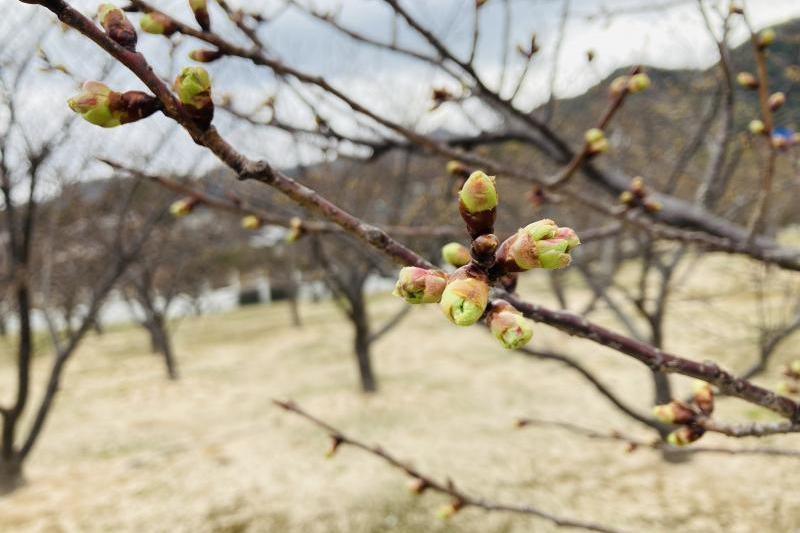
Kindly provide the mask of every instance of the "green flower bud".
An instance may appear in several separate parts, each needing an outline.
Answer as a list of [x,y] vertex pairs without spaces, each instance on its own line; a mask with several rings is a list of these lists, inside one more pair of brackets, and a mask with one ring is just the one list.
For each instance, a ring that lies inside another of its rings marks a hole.
[[765,131],[766,127],[763,121],[757,119],[753,120],[749,123],[749,130],[752,134],[756,135],[763,134]]
[[98,12],[98,18],[105,31],[110,38],[122,46],[130,50],[134,50],[137,42],[137,34],[133,26],[127,18],[122,10],[113,4],[106,3],[99,5]]
[[556,269],[568,266],[571,261],[570,252],[580,244],[579,238],[571,228],[560,228],[551,220],[545,219],[530,224],[502,243],[497,253],[497,264],[506,272],[518,272],[537,268]]
[[800,360],[793,360],[789,365],[789,369],[794,373],[800,375]]
[[477,322],[482,316],[488,304],[489,287],[486,278],[477,276],[468,270],[469,266],[464,266],[452,274],[441,296],[440,307],[450,321],[459,326],[468,326]]
[[692,401],[700,410],[703,414],[710,415],[714,409],[714,398],[713,391],[709,383],[699,380],[695,380],[692,385],[693,395]]
[[241,228],[248,230],[256,230],[260,228],[263,222],[257,216],[253,215],[248,215],[243,217],[241,221]]
[[103,83],[95,81],[87,81],[82,85],[81,92],[68,100],[68,104],[71,110],[79,114],[87,121],[98,126],[106,128],[118,126],[121,124],[120,117],[112,111],[109,101],[112,93],[111,89]]
[[211,81],[208,73],[203,67],[185,67],[177,77],[173,87],[186,112],[203,127],[210,126],[214,113],[214,107],[211,95]]
[[168,37],[177,31],[177,27],[171,18],[161,12],[155,11],[143,14],[140,18],[140,26],[143,31],[150,34],[163,35]]
[[473,214],[493,209],[497,206],[498,200],[495,184],[495,177],[486,175],[483,171],[474,171],[464,184],[459,194],[460,199],[467,211]]
[[447,163],[446,168],[447,173],[454,176],[460,176],[466,178],[468,177],[470,173],[468,167],[459,161],[452,160]]
[[696,441],[703,435],[704,431],[702,428],[691,426],[682,426],[675,430],[668,435],[666,441],[673,446],[684,446]]
[[774,42],[776,38],[776,33],[774,29],[769,28],[764,30],[759,34],[758,39],[758,44],[762,47],[766,47],[770,45]]
[[393,295],[403,298],[409,304],[436,303],[440,301],[443,292],[447,283],[447,276],[444,272],[416,267],[405,267],[399,272],[398,280]]
[[633,93],[637,93],[645,90],[649,88],[651,84],[651,81],[648,75],[644,73],[639,73],[632,76],[628,82],[628,88],[629,92]]
[[443,246],[441,251],[443,260],[452,266],[459,267],[466,265],[471,261],[471,256],[469,250],[462,244],[456,242],[452,242]]
[[696,413],[691,407],[684,403],[679,401],[673,401],[668,404],[658,405],[653,408],[653,414],[659,421],[670,424],[684,424],[692,422],[696,418]]
[[628,90],[629,76],[624,75],[616,78],[611,82],[609,89],[609,93],[613,96],[618,96],[625,91]]
[[304,231],[302,223],[302,219],[298,217],[293,217],[290,221],[289,231],[287,233],[285,239],[287,243],[293,243],[297,241],[303,235]]
[[192,212],[197,203],[197,200],[193,198],[184,198],[176,201],[171,204],[170,208],[170,212],[174,217],[178,218],[186,216]]
[[202,29],[206,32],[210,30],[210,20],[207,8],[207,0],[189,0],[190,7],[193,12],[198,23]]
[[600,140],[605,138],[605,135],[602,129],[596,128],[591,128],[585,132],[585,140],[587,144],[592,144]]
[[750,89],[754,89],[758,87],[759,83],[756,77],[752,74],[748,72],[738,72],[736,79],[738,84],[743,87]]
[[507,302],[500,300],[493,303],[492,308],[487,317],[487,322],[494,337],[500,341],[505,348],[510,349],[516,349],[528,343],[534,333],[530,323],[520,312]]

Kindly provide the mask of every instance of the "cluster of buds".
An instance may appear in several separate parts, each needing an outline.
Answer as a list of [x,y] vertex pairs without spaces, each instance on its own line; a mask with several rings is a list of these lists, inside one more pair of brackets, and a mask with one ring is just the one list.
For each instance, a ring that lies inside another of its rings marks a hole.
[[705,429],[697,423],[699,418],[711,416],[714,409],[714,395],[710,385],[702,381],[696,381],[693,385],[693,395],[690,403],[674,400],[668,404],[655,406],[653,411],[654,415],[659,421],[680,426],[667,436],[667,442],[674,446],[684,446],[697,440],[705,433]]
[[199,203],[199,199],[195,197],[187,197],[175,201],[170,206],[170,213],[177,218],[183,217],[189,215]]
[[161,108],[160,102],[154,97],[140,91],[129,91],[122,93],[113,91],[103,83],[95,81],[86,81],[81,88],[81,92],[68,100],[69,107],[87,121],[98,126],[109,128],[140,120],[151,115]]
[[196,20],[203,31],[208,32],[210,29],[210,19],[207,6],[207,0],[189,0],[190,9],[192,10]]
[[144,32],[157,35],[165,35],[167,38],[179,30],[173,19],[165,14],[158,11],[145,12],[140,18],[139,25]]
[[607,152],[610,147],[610,145],[603,131],[599,128],[591,128],[585,132],[584,138],[586,145],[586,150],[589,155],[594,155]]
[[458,268],[467,264],[471,261],[470,250],[458,242],[450,242],[442,247],[441,254],[445,263]]
[[636,73],[637,74],[619,76],[612,81],[609,88],[609,93],[611,97],[618,97],[627,92],[634,93],[641,92],[649,88],[651,84],[651,80],[647,74],[642,72]]
[[795,395],[800,394],[800,360],[795,360],[785,366],[783,373],[787,380],[780,383],[778,387],[778,392],[781,394]]
[[620,202],[628,209],[641,208],[650,213],[655,213],[661,210],[662,206],[659,202],[653,200],[648,197],[648,191],[644,183],[643,177],[634,177],[628,190],[623,191],[619,197]]
[[214,112],[214,106],[211,95],[211,81],[208,72],[201,67],[185,67],[176,78],[173,88],[185,112],[203,128],[208,128],[213,120]]
[[134,52],[138,37],[135,29],[127,18],[122,10],[113,4],[105,3],[98,6],[98,18],[107,35],[113,40],[125,48]]
[[511,349],[519,348],[530,340],[533,332],[530,324],[518,310],[505,300],[497,300],[489,304],[491,285],[499,284],[507,290],[513,291],[518,273],[535,268],[556,269],[569,265],[571,260],[570,252],[581,243],[572,229],[559,227],[551,220],[542,220],[528,225],[501,243],[493,233],[498,201],[495,179],[481,171],[474,171],[464,183],[459,192],[459,210],[472,241],[471,249],[455,242],[443,246],[442,253],[444,261],[458,268],[450,274],[418,267],[406,267],[401,270],[394,294],[413,304],[438,302],[447,319],[458,326],[470,326],[484,318],[493,335],[505,347]]

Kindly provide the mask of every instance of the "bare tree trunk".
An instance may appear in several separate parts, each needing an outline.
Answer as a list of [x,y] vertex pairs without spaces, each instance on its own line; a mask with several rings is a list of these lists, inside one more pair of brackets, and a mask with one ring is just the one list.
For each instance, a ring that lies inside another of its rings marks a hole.
[[7,328],[6,319],[4,315],[0,313],[0,337],[6,337],[8,333]]
[[23,484],[22,465],[20,459],[13,457],[8,459],[4,458],[0,458],[0,495],[7,494],[18,488]]
[[351,300],[352,310],[352,319],[355,331],[354,340],[354,347],[359,373],[362,392],[371,393],[377,391],[377,382],[372,368],[370,348],[371,344],[369,321],[367,315],[367,311],[362,298],[360,294],[359,297]]
[[161,354],[164,358],[168,377],[171,380],[177,380],[179,376],[176,359],[174,355],[170,338],[166,326],[164,317],[156,313],[151,322],[150,330],[151,342],[157,352]]
[[289,288],[289,293],[288,295],[292,326],[297,328],[302,327],[302,319],[299,310],[298,287],[296,282],[292,281]]

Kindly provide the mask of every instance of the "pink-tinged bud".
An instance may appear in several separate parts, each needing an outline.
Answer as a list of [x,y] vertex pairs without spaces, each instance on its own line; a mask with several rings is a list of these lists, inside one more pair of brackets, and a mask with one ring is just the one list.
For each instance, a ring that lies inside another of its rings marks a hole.
[[241,221],[241,228],[248,230],[257,230],[262,226],[262,222],[260,218],[254,215],[248,215],[243,217]]
[[189,4],[200,27],[207,33],[210,29],[210,20],[207,5],[207,0],[189,0]]
[[696,380],[693,384],[693,396],[692,400],[693,402],[703,414],[708,415],[712,414],[714,409],[714,398],[713,391],[710,384],[700,380]]
[[111,90],[104,84],[94,81],[87,81],[82,86],[80,93],[68,100],[69,107],[89,122],[102,127],[109,128],[136,121],[147,117],[160,109],[160,104],[157,99],[140,91],[128,91],[124,93],[119,93]]
[[502,300],[494,301],[486,320],[494,337],[499,340],[504,347],[508,349],[516,349],[528,343],[533,335],[533,330],[529,321],[516,309],[509,303]]
[[771,111],[775,111],[782,107],[785,104],[786,100],[785,94],[782,92],[776,92],[771,95],[768,99],[768,105]]
[[668,404],[658,405],[653,408],[653,414],[661,422],[672,424],[686,424],[691,422],[695,419],[696,415],[695,411],[688,405],[683,402],[677,401],[673,401]]
[[170,212],[174,217],[178,218],[186,216],[192,212],[199,201],[195,198],[184,198],[176,201],[171,204],[170,208]]
[[180,101],[185,112],[193,118],[197,123],[205,128],[209,127],[213,119],[214,113],[214,105],[211,96],[211,80],[207,71],[201,67],[185,67],[177,77],[173,87]]
[[736,80],[739,85],[745,88],[752,89],[756,89],[759,85],[758,79],[752,74],[748,72],[738,72]]
[[202,63],[209,63],[215,61],[223,56],[222,52],[218,50],[201,49],[197,49],[189,52],[189,58],[194,61]]
[[769,28],[764,30],[759,34],[758,38],[758,42],[759,46],[763,48],[773,44],[777,36],[775,30]]
[[648,75],[644,73],[639,73],[632,76],[631,77],[628,82],[628,88],[629,92],[633,93],[637,93],[645,90],[649,88],[651,84],[651,81]]
[[130,50],[135,50],[137,39],[137,34],[133,26],[127,18],[122,10],[113,4],[106,3],[100,5],[98,9],[98,18],[107,35],[113,40],[122,46]]
[[447,277],[446,273],[436,270],[432,270],[416,267],[404,267],[400,271],[393,295],[403,298],[406,302],[411,304],[436,303],[440,301],[447,282]]
[[458,326],[468,326],[477,322],[482,316],[488,304],[489,287],[487,278],[482,272],[473,270],[467,265],[456,270],[449,278],[441,297],[440,307],[449,320]]
[[570,251],[580,245],[580,241],[574,230],[567,228],[560,228],[551,220],[545,219],[530,224],[502,243],[497,252],[497,265],[506,273],[526,271],[535,268],[556,269],[568,266],[571,261]]
[[175,33],[178,29],[177,26],[171,18],[160,12],[156,11],[152,11],[142,15],[140,18],[140,26],[143,31],[150,34],[163,35],[168,37]]
[[473,239],[481,235],[493,233],[494,222],[496,217],[496,207],[498,203],[498,197],[495,184],[495,178],[480,171],[474,171],[465,182],[459,193],[459,208],[461,215],[467,226],[468,232]]
[[422,479],[418,478],[414,478],[408,482],[408,488],[410,492],[416,495],[420,495],[424,493],[429,487],[428,482]]
[[456,242],[452,242],[442,246],[442,258],[446,263],[458,268],[467,264],[471,261],[470,251],[462,244]]
[[682,426],[675,430],[668,435],[666,441],[673,446],[684,446],[696,441],[704,434],[705,430],[698,426]]
[[752,134],[757,135],[765,133],[766,127],[763,121],[757,119],[751,121],[748,126],[749,130]]

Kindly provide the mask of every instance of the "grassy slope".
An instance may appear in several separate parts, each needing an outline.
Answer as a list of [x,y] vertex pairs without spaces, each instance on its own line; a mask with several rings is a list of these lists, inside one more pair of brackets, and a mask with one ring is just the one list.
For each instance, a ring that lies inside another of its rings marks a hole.
[[[404,489],[405,478],[370,457],[346,448],[332,460],[324,459],[325,435],[270,406],[271,397],[293,397],[309,410],[372,442],[378,442],[433,474],[452,476],[462,487],[499,500],[535,503],[547,510],[637,531],[786,531],[800,521],[800,479],[789,474],[797,460],[703,455],[683,464],[666,464],[648,449],[627,455],[619,444],[592,441],[558,430],[513,430],[513,418],[522,415],[568,420],[599,429],[614,428],[641,434],[571,372],[553,363],[533,362],[503,351],[479,327],[460,330],[445,323],[434,306],[414,311],[405,325],[386,336],[375,348],[382,393],[368,399],[355,392],[354,364],[349,353],[349,330],[329,304],[304,307],[305,327],[289,328],[287,309],[281,306],[251,308],[226,315],[185,320],[178,330],[176,342],[184,377],[179,384],[165,382],[161,362],[147,352],[146,339],[139,330],[123,328],[90,339],[72,363],[47,430],[28,467],[29,486],[0,501],[0,531],[158,531],[171,532],[304,531],[368,532],[377,531],[551,531],[550,526],[534,519],[466,511],[447,524],[433,517],[442,500],[436,496],[413,497]],[[676,315],[670,320],[671,348],[699,358],[714,357],[737,369],[744,367],[750,334],[741,327],[732,328],[730,315],[746,313],[750,270],[719,256],[681,280]],[[566,347],[642,409],[650,395],[645,369],[624,358],[539,325],[534,342],[544,347]],[[749,418],[763,415],[741,403],[724,400],[722,415]],[[8,395],[11,372],[7,350],[0,353],[0,391]],[[381,296],[374,304],[377,316],[389,316],[399,303]],[[796,447],[796,437],[775,437],[767,443]],[[523,289],[530,296],[539,293],[541,278],[534,278]],[[757,444],[710,437],[706,442],[736,446]],[[36,377],[41,378],[48,358],[38,359]],[[729,295],[709,301],[701,296],[719,292]],[[794,346],[790,343],[779,355],[789,357]],[[776,371],[765,382],[774,385]]]

